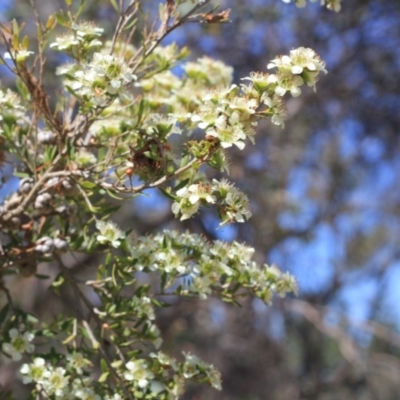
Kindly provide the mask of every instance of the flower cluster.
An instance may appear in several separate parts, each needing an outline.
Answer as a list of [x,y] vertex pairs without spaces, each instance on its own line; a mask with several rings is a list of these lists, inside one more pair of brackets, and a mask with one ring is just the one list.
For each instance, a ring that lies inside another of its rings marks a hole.
[[206,137],[212,137],[217,139],[222,147],[225,148],[235,145],[242,150],[245,146],[245,140],[248,138],[253,141],[255,121],[253,117],[259,105],[258,100],[249,98],[238,97],[239,89],[238,85],[232,85],[230,88],[213,91],[202,98],[202,104],[199,109],[198,113],[192,116],[192,121],[197,122],[198,127],[205,130]]
[[153,51],[149,57],[149,62],[153,62],[158,65],[161,71],[162,70],[168,69],[172,67],[176,62],[185,58],[188,54],[188,49],[184,47],[185,48],[179,48],[175,42],[171,44],[164,47],[162,46],[157,46]]
[[243,289],[247,290],[266,302],[270,302],[275,292],[282,296],[289,292],[296,292],[296,283],[293,277],[287,273],[283,273],[274,266],[265,265],[261,268],[251,259],[254,251],[252,248],[235,242],[229,244],[219,241],[210,244],[198,235],[192,235],[188,233],[180,234],[173,231],[166,231],[153,237],[142,237],[135,245],[131,246],[131,250],[135,269],[148,272],[157,270],[176,278],[186,276],[187,288],[180,288],[178,294],[196,294],[205,299],[212,292],[218,292],[223,298],[228,299],[233,295],[230,291],[231,285],[239,283]]
[[[58,399],[66,400],[74,398],[85,399],[101,400],[101,397],[93,390],[93,383],[91,379],[82,376],[83,368],[91,365],[90,361],[86,360],[81,353],[67,354],[67,369],[59,366],[54,366],[43,358],[39,357],[34,358],[33,362],[29,364],[23,364],[20,371],[23,376],[22,380],[24,384],[35,383],[37,391],[44,391],[49,396],[54,396]],[[77,374],[79,378],[73,378]]]
[[50,47],[60,51],[67,51],[69,52],[78,49],[81,51],[86,51],[92,48],[97,47],[102,45],[101,41],[97,39],[103,33],[104,29],[97,26],[93,23],[88,21],[81,21],[77,23],[73,23],[69,32],[56,38],[56,41],[51,44],[50,43]]
[[183,374],[185,378],[191,378],[197,375],[204,375],[204,380],[214,388],[221,391],[221,376],[218,370],[214,366],[203,361],[195,355],[188,353],[183,353],[185,360],[183,366]]
[[177,119],[186,124],[190,124],[190,115],[200,106],[202,97],[206,95],[210,89],[214,89],[220,87],[224,87],[231,84],[233,73],[233,69],[220,61],[214,60],[207,57],[203,57],[196,60],[183,64],[182,68],[185,73],[184,77],[181,79],[170,71],[164,71],[142,80],[135,85],[141,87],[146,94],[146,101],[151,108],[155,111],[165,110],[166,106],[169,113],[174,115]]
[[213,204],[217,201],[213,193],[213,189],[211,185],[207,185],[200,183],[198,184],[193,184],[187,187],[183,187],[176,192],[177,199],[172,206],[172,210],[175,215],[182,214],[181,221],[189,218],[198,211],[201,203],[206,203]]
[[242,79],[251,81],[251,85],[231,85],[230,87],[211,91],[201,97],[200,103],[195,111],[189,114],[191,121],[197,123],[197,126],[205,131],[206,139],[211,140],[216,140],[223,149],[234,145],[243,150],[247,138],[254,143],[255,126],[260,118],[270,116],[274,124],[283,125],[285,111],[281,98],[289,91],[295,98],[301,94],[301,86],[305,84],[314,88],[319,72],[326,72],[324,64],[313,50],[302,47],[291,51],[289,56],[285,56],[274,59],[268,65],[268,69],[276,67],[278,71],[274,74],[265,74],[258,72],[251,73],[249,77]]
[[[338,12],[341,10],[341,1],[343,0],[321,0],[321,5],[325,5],[326,3],[326,7],[331,10]],[[297,7],[302,8],[306,6],[306,0],[294,0]],[[293,0],[281,0],[286,3],[289,3]],[[315,2],[319,0],[310,0],[311,2]]]
[[[219,371],[214,366],[203,361],[195,355],[184,353],[184,361],[179,363],[173,358],[161,352],[151,353],[148,359],[135,358],[125,363],[118,361],[113,364],[128,390],[133,392],[141,398],[146,394],[156,395],[169,393],[168,397],[161,397],[168,399],[177,400],[183,392],[184,380],[191,379],[206,383],[216,389],[221,391],[221,377]],[[45,393],[48,397],[60,400],[78,399],[91,400],[122,400],[122,396],[116,390],[111,396],[104,393],[104,388],[95,385],[92,378],[88,376],[93,366],[80,352],[67,353],[66,358],[61,359],[66,367],[54,365],[49,361],[41,357],[35,357],[32,362],[23,364],[20,370],[23,384],[35,383],[35,391]],[[156,379],[162,376],[162,380]]]
[[299,47],[301,48],[291,50],[289,56],[286,55],[275,59],[270,62],[267,67],[269,69],[277,67],[278,71],[277,75],[269,75],[269,81],[276,84],[275,89],[275,93],[282,97],[288,90],[295,97],[301,93],[299,87],[305,84],[314,88],[315,88],[317,77],[320,72],[326,73],[325,64],[313,50],[309,48]]
[[221,225],[222,225],[236,221],[242,223],[249,219],[252,214],[250,210],[250,206],[249,201],[246,195],[231,184],[227,180],[223,180],[220,182],[214,179],[213,182],[213,187],[220,204],[218,208],[219,215],[222,222]]
[[172,210],[175,215],[181,214],[181,220],[188,219],[198,211],[200,205],[211,204],[215,204],[222,222],[221,225],[233,222],[243,222],[251,217],[248,198],[236,188],[225,180],[221,181],[213,180],[212,184],[207,184],[201,183],[195,184],[179,189],[176,193],[176,199],[172,206]]
[[25,107],[20,104],[21,100],[19,96],[15,93],[9,89],[5,90],[7,91],[0,90],[0,122],[1,120],[0,129],[0,133],[3,133],[5,126],[12,126],[16,124],[22,124],[23,120],[22,119],[26,113]]
[[97,160],[96,156],[92,153],[84,149],[80,149],[79,151],[74,154],[74,160],[76,163],[78,167],[83,168],[90,166],[96,163],[98,161]]
[[189,79],[198,84],[205,85],[209,87],[228,86],[232,82],[233,76],[233,68],[227,65],[220,61],[214,60],[208,57],[202,57],[193,62],[189,62],[185,63],[182,67],[186,74]]
[[109,100],[119,97],[124,99],[127,95],[127,85],[136,79],[136,76],[132,73],[131,69],[122,57],[96,52],[89,63],[81,65],[73,64],[58,68],[56,72],[60,75],[65,75],[67,79],[66,85],[73,93],[86,102],[89,107],[103,106],[107,104]]
[[[128,391],[135,398],[179,399],[183,395],[186,378],[207,383],[216,389],[221,390],[221,377],[217,370],[194,355],[185,352],[182,363],[160,352],[148,355],[148,345],[158,350],[162,343],[161,331],[156,324],[156,309],[167,305],[167,295],[206,298],[214,294],[227,302],[235,302],[247,295],[253,295],[269,303],[273,296],[296,291],[296,283],[293,277],[269,265],[258,266],[252,259],[255,250],[240,243],[210,242],[198,235],[166,231],[153,237],[140,237],[134,244],[116,224],[107,220],[113,211],[103,197],[119,192],[136,194],[148,187],[164,187],[172,180],[177,187],[161,189],[173,199],[172,212],[183,220],[190,218],[203,206],[215,206],[222,224],[243,222],[251,216],[249,199],[228,181],[208,181],[201,167],[205,163],[221,171],[227,168],[225,149],[235,146],[242,151],[248,138],[252,143],[259,118],[271,117],[274,124],[283,125],[284,115],[283,96],[288,92],[298,97],[302,85],[315,86],[318,74],[325,71],[324,64],[311,49],[300,48],[272,61],[267,67],[278,69],[275,74],[251,73],[248,85],[232,85],[233,68],[207,57],[184,63],[182,76],[174,74],[170,69],[188,53],[174,44],[162,48],[150,33],[137,49],[128,43],[134,36],[136,19],[129,20],[140,10],[134,1],[122,14],[112,40],[103,45],[99,38],[104,30],[90,22],[78,22],[79,10],[75,16],[68,0],[68,12],[60,12],[50,17],[38,40],[42,50],[57,22],[69,31],[56,38],[49,48],[67,53],[72,62],[56,69],[70,95],[60,103],[52,103],[29,69],[20,64],[14,70],[22,83],[17,85],[27,109],[20,104],[20,98],[9,90],[0,92],[0,143],[0,165],[11,152],[21,178],[17,189],[0,205],[1,251],[11,258],[5,266],[25,277],[32,276],[42,258],[57,259],[61,271],[52,286],[56,291],[63,284],[73,283],[59,255],[70,250],[88,253],[99,251],[105,256],[97,269],[97,279],[85,282],[90,289],[77,291],[81,301],[96,318],[96,323],[89,325],[74,318],[56,317],[38,331],[43,337],[51,337],[55,344],[47,354],[34,355],[33,334],[14,322],[34,320],[19,318],[15,306],[7,324],[1,342],[2,352],[17,362],[30,353],[30,360],[20,368],[23,384],[32,384],[31,397],[43,397],[51,399],[122,400]],[[12,28],[14,49],[7,56],[20,63],[33,53],[27,50],[27,37],[18,48],[18,28],[15,20]],[[186,140],[198,127],[205,132],[201,139]],[[341,7],[339,0],[320,0],[331,8]],[[67,330],[71,334],[61,343],[56,344]],[[132,182],[133,174],[142,181],[136,187]],[[95,307],[87,296],[95,292]],[[174,12],[171,18],[180,25],[178,14]],[[180,133],[179,143],[170,137]],[[1,312],[7,320],[9,308]],[[47,58],[41,53],[37,59],[43,61]],[[5,288],[8,301],[13,296]],[[181,159],[173,153],[182,150]],[[129,178],[131,187],[121,180]],[[300,6],[306,0],[295,0]]]
[[117,248],[120,246],[121,242],[125,237],[125,235],[115,224],[111,222],[98,220],[96,223],[96,227],[100,232],[96,239],[100,244],[110,243],[113,247]]

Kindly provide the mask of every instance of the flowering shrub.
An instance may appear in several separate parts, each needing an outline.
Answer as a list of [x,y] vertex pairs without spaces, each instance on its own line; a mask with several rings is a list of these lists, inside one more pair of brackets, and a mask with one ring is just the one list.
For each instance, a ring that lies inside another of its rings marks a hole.
[[[139,47],[132,46],[130,31],[138,21],[140,3],[132,0],[125,9],[117,9],[119,19],[111,40],[105,40],[101,26],[79,19],[82,6],[75,12],[71,0],[66,0],[67,10],[49,16],[47,23],[38,22],[40,51],[32,51],[26,38],[20,40],[22,28],[14,20],[10,27],[0,27],[8,49],[1,59],[18,79],[19,94],[7,89],[0,90],[0,167],[11,157],[17,161],[14,175],[19,178],[19,189],[0,204],[1,254],[0,287],[7,300],[0,313],[0,339],[2,354],[15,362],[24,360],[20,370],[22,382],[30,385],[33,397],[55,399],[177,399],[184,391],[186,380],[193,380],[221,390],[221,379],[217,368],[186,352],[179,361],[161,351],[162,338],[156,322],[156,310],[163,307],[165,295],[206,298],[212,295],[233,303],[250,294],[269,304],[276,293],[281,296],[296,291],[295,278],[273,266],[258,266],[252,259],[253,249],[239,243],[207,242],[202,236],[168,230],[151,237],[134,238],[110,220],[115,210],[108,205],[108,196],[127,199],[140,194],[147,188],[157,188],[172,201],[172,213],[182,220],[191,218],[202,207],[214,207],[222,224],[245,222],[251,215],[248,197],[226,180],[208,180],[200,167],[207,165],[222,172],[229,172],[225,152],[234,145],[242,151],[250,140],[253,144],[257,121],[267,118],[283,128],[285,116],[284,95],[300,96],[303,84],[315,88],[320,71],[326,73],[324,64],[313,50],[301,47],[273,60],[266,68],[275,70],[273,74],[257,72],[243,79],[247,84],[232,84],[232,68],[207,57],[183,63],[183,76],[175,75],[171,69],[188,55],[187,49],[180,49],[175,44],[163,47],[160,42],[174,29],[187,22],[223,22],[228,12],[202,11],[210,1],[197,1],[188,13],[182,14],[180,6],[184,1],[168,1],[161,5],[158,27],[147,33]],[[51,287],[57,292],[63,284],[73,287],[80,310],[75,317],[58,316],[46,324],[15,306],[6,275],[37,276],[37,266],[44,261],[55,263],[60,271]],[[65,263],[65,255],[74,252],[104,254],[103,262],[97,268],[97,279],[83,282],[98,298],[95,306]],[[71,61],[55,69],[63,92],[63,100],[52,99],[44,89],[43,73],[28,66],[32,59],[37,67],[45,62],[45,52],[63,52]],[[180,155],[173,151],[173,140],[179,134],[185,145]],[[158,285],[149,286],[139,278],[139,273],[153,276]],[[328,8],[339,10],[340,1],[326,1]],[[39,351],[49,341],[58,344],[47,351]],[[54,37],[58,23],[64,32]],[[194,139],[193,130],[201,132]]]

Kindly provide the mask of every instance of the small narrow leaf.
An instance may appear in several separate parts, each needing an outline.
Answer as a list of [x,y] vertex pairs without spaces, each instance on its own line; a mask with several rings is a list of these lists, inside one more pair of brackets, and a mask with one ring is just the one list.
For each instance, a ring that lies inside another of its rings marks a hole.
[[176,200],[176,197],[174,196],[170,193],[164,189],[160,187],[158,188],[161,193],[166,197],[172,200]]
[[48,30],[52,28],[56,21],[54,15],[50,15],[48,18],[47,22],[46,23],[45,28]]
[[82,12],[84,7],[84,0],[81,0],[81,3],[76,13],[76,16],[74,17],[78,17]]
[[29,46],[29,38],[26,34],[23,38],[22,43],[23,48],[27,49]]
[[174,189],[176,191],[177,191],[182,188],[186,186],[189,183],[190,179],[188,179],[190,178],[186,179],[179,183]]
[[14,20],[13,18],[12,23],[12,32],[14,36],[15,34],[18,38],[19,33],[19,29],[18,24],[15,18]]
[[113,7],[117,12],[119,15],[120,13],[120,11],[116,2],[116,0],[110,0],[110,2]]
[[109,372],[106,372],[102,373],[98,380],[99,383],[102,383],[106,381],[109,375]]

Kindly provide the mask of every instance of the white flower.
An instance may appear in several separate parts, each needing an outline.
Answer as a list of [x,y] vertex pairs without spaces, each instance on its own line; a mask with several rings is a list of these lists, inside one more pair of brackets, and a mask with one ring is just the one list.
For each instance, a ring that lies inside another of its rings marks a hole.
[[12,357],[13,361],[21,361],[23,353],[32,353],[34,350],[34,345],[30,343],[34,338],[34,334],[29,332],[20,333],[17,329],[13,328],[9,331],[10,343],[3,343],[2,346],[3,351]]
[[7,52],[4,54],[4,58],[7,59],[14,59],[17,63],[25,61],[31,54],[35,54],[34,53],[33,51],[28,51],[28,50],[24,48],[21,48],[17,50],[11,50],[11,52]]
[[60,51],[66,50],[70,50],[73,47],[79,45],[79,40],[74,34],[70,33],[62,35],[56,38],[56,41],[51,44],[50,43],[50,48],[55,48]]
[[189,288],[191,292],[198,293],[200,298],[202,299],[206,299],[208,295],[212,294],[211,287],[211,281],[209,277],[207,276],[198,276],[193,279]]
[[84,400],[101,400],[101,396],[100,396],[97,394],[95,392],[92,388],[88,387],[82,387],[75,390],[74,396],[77,398]]
[[176,216],[180,211],[182,214],[181,221],[189,218],[198,211],[202,200],[207,203],[215,203],[215,198],[211,192],[212,189],[210,185],[198,184],[193,184],[188,187],[184,187],[178,190],[176,194],[179,198],[172,206],[172,211]]
[[142,359],[133,361],[129,361],[126,365],[127,371],[124,372],[124,378],[129,381],[136,381],[138,385],[141,389],[145,387],[149,384],[149,380],[153,379],[154,375],[148,368],[147,363]]
[[113,247],[117,248],[121,245],[121,240],[125,239],[125,235],[115,224],[111,222],[97,220],[96,223],[96,227],[100,232],[96,239],[99,243],[103,244],[109,242]]
[[45,362],[43,358],[38,357],[34,359],[33,363],[29,364],[23,364],[20,370],[20,372],[24,375],[22,379],[23,383],[26,384],[33,382],[38,383],[42,382],[47,368]]
[[199,373],[197,366],[202,362],[196,355],[194,355],[187,353],[183,353],[185,357],[185,361],[183,367],[183,374],[186,379],[191,378],[197,374]]
[[86,39],[91,39],[95,37],[101,36],[102,32],[103,34],[104,29],[97,26],[93,23],[89,21],[81,21],[77,23],[73,23],[72,28],[76,33],[78,37]]
[[65,376],[66,372],[65,368],[59,367],[49,369],[44,372],[44,378],[47,379],[42,382],[42,385],[46,391],[50,395],[54,394],[57,396],[62,396],[67,388],[68,388],[69,380],[68,376]]
[[74,353],[70,354],[72,353],[67,354],[67,361],[69,368],[72,368],[77,374],[81,375],[83,372],[83,368],[91,364],[89,360],[85,359],[82,354],[83,353],[75,352]]
[[236,188],[229,183],[228,181],[224,180],[220,182],[214,179],[213,182],[213,190],[218,193],[221,199],[222,205],[220,208],[220,216],[222,220],[221,225],[232,222],[245,222],[245,219],[249,219],[252,214],[250,210],[249,201],[246,195]]
[[74,159],[76,163],[77,163],[79,167],[87,167],[87,166],[95,164],[97,162],[97,158],[96,157],[93,153],[88,151],[84,149],[80,149],[79,152],[75,153]]

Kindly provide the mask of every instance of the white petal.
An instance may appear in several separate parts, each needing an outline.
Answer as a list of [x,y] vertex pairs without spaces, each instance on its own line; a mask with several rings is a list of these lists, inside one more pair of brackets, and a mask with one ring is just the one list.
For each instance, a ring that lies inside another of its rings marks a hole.
[[291,72],[294,74],[301,74],[303,71],[303,67],[296,65],[291,68]]

